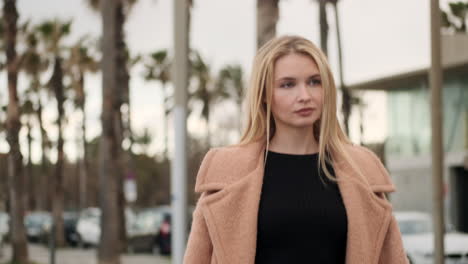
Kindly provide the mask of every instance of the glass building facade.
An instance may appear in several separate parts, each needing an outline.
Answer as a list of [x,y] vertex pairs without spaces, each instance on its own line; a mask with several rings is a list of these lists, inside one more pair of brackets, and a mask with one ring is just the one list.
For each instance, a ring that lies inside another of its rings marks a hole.
[[[388,91],[387,95],[388,105],[388,136],[386,144],[386,153],[387,157],[396,157],[400,158],[424,155],[429,155],[431,151],[431,123],[430,92],[428,83],[425,79],[418,83],[413,83],[408,87],[401,87],[401,89]],[[446,152],[459,152],[468,149],[468,72],[460,72],[456,73],[446,73],[444,76],[443,99],[443,129],[444,147]]]

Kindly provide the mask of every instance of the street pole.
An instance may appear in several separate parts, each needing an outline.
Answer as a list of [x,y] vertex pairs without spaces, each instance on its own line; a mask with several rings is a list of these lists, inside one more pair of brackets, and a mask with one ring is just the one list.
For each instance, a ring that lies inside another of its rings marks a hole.
[[55,241],[56,237],[56,229],[55,222],[52,217],[51,231],[50,229],[49,240],[49,263],[51,264],[55,264],[56,262],[55,253],[56,249],[56,245]]
[[174,0],[174,58],[172,79],[174,84],[175,94],[175,104],[173,109],[174,121],[175,142],[174,157],[171,164],[171,195],[172,217],[172,226],[171,230],[172,236],[171,242],[172,254],[172,259],[174,264],[182,264],[184,255],[187,236],[187,209],[187,197],[186,193],[187,189],[186,183],[187,167],[186,151],[187,147],[186,136],[187,102],[188,68],[188,0]]
[[441,49],[440,24],[441,16],[439,4],[439,0],[431,0],[431,58],[430,79],[431,101],[431,116],[432,138],[432,173],[433,195],[433,212],[434,234],[434,263],[439,264],[444,264],[444,219],[443,196],[443,171],[444,165],[443,138],[442,134],[443,110],[442,100],[443,96],[442,89],[443,79],[442,75],[441,54]]

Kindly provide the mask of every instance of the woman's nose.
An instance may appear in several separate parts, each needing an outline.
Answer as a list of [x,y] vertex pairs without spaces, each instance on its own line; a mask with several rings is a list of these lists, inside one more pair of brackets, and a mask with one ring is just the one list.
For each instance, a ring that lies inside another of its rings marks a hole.
[[298,87],[299,91],[298,92],[298,97],[300,101],[306,101],[310,100],[311,96],[309,88],[306,84],[303,84]]

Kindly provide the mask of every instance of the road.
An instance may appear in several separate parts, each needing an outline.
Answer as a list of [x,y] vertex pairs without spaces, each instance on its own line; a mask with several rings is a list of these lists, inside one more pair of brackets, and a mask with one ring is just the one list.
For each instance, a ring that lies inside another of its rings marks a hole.
[[[96,249],[85,249],[65,248],[57,251],[55,264],[97,264],[96,256],[97,254]],[[170,264],[170,258],[166,257],[148,254],[126,254],[121,256],[121,264]],[[29,244],[28,248],[29,252],[30,260],[37,262],[39,264],[49,264],[49,252],[47,248],[39,245]],[[11,248],[7,243],[0,251],[2,251],[0,255],[0,263],[4,263],[10,260],[11,254]]]

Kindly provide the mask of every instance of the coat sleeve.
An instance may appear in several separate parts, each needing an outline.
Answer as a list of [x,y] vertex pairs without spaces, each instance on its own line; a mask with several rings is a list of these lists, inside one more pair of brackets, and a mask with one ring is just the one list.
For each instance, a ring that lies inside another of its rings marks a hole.
[[184,257],[183,264],[207,264],[211,263],[211,258],[213,249],[206,224],[201,211],[200,203],[205,195],[204,192],[201,196],[193,213],[193,219],[190,233]]
[[406,254],[402,242],[401,235],[396,219],[392,214],[391,222],[386,235],[379,260],[378,264],[410,264]]
[[[393,214],[392,214],[389,226],[383,245],[379,259],[379,264],[410,264],[403,246],[401,234],[397,221]],[[371,154],[371,156],[377,166],[380,173],[381,178],[380,182],[386,183],[381,185],[376,185],[376,189],[375,187],[374,190],[379,197],[389,202],[384,194],[385,193],[396,191],[388,172],[380,160],[373,152],[369,151]]]
[[[211,241],[202,211],[201,205],[208,192],[200,192],[202,193],[198,201],[192,217],[191,229],[188,240],[183,263],[186,264],[207,264],[211,263],[211,260],[213,249]],[[211,160],[215,153],[215,149],[211,149],[205,156],[198,171],[195,190],[197,190],[199,185],[203,183],[209,168]]]

